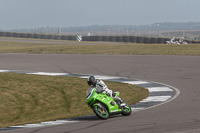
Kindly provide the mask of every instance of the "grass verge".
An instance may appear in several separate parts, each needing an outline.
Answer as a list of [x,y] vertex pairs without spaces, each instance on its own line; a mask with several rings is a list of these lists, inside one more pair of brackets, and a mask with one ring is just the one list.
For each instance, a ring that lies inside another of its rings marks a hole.
[[[63,119],[93,114],[92,110],[85,104],[85,92],[88,87],[85,79],[57,76],[48,76],[34,75],[11,73],[0,73],[0,84],[1,82],[0,91],[0,126],[1,128],[14,125],[18,125],[30,123],[36,123],[44,121],[48,121],[60,119]],[[147,97],[148,95],[148,90],[137,86],[120,83],[113,82],[109,82],[105,81],[109,88],[115,91],[119,91],[122,98],[130,104],[134,104]]]
[[[76,42],[76,44],[73,44],[74,42],[59,41],[63,43],[61,43],[53,41],[51,43],[39,42],[27,42],[11,41],[1,40],[0,43],[0,53],[33,53],[54,54],[119,54],[140,55],[196,55],[200,56],[200,45],[198,44],[146,44],[124,43],[117,43],[111,42],[113,43],[105,42]],[[47,40],[50,41],[52,40]]]

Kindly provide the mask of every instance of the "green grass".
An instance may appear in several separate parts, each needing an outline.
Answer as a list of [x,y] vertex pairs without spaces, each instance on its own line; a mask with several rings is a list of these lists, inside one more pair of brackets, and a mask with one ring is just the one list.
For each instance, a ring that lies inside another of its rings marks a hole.
[[[107,55],[112,54],[110,55],[117,54],[140,55],[195,55],[199,56],[200,54],[200,44],[147,44],[141,44],[129,43],[101,42],[81,42],[77,44],[73,44],[73,42],[59,41],[60,42],[65,42],[63,43],[59,43],[55,41],[51,41],[55,43],[28,42],[6,41],[0,41],[0,53],[33,53],[54,54],[109,54]],[[88,45],[84,44],[88,43]]]
[[[74,78],[70,77],[54,76],[48,76],[34,75],[11,73],[0,73],[0,127],[5,127],[14,125],[18,125],[32,123],[38,123],[38,122],[69,118],[93,114],[92,110],[86,105],[85,100],[86,95],[84,94],[89,87],[86,82],[86,79]],[[130,104],[134,104],[147,97],[148,95],[148,90],[137,86],[127,84],[112,82],[105,82],[111,90],[120,92],[120,97],[122,98]]]

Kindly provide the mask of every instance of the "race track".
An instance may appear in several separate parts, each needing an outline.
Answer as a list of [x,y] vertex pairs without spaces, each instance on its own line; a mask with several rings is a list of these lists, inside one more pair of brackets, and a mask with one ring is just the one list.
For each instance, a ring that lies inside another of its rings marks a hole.
[[6,133],[78,133],[90,133],[88,132],[97,133],[113,133],[111,132],[120,133],[124,132],[137,133],[196,133],[200,132],[200,100],[199,96],[200,92],[200,56],[156,56],[118,55],[65,55],[33,54],[0,54],[0,70],[20,70],[38,72],[36,71],[49,72],[57,72],[74,73],[91,74],[126,77],[136,79],[159,82],[173,86],[179,89],[181,93],[175,100],[154,108],[134,113],[128,117],[115,117],[105,121],[94,119],[88,119],[75,123],[34,128],[26,128],[15,130],[3,131]]

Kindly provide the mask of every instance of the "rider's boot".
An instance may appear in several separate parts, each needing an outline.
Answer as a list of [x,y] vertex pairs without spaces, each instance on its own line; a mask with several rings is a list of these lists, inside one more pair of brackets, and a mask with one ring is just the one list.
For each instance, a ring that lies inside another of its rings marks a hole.
[[[120,107],[125,106],[126,106],[126,104],[122,102],[124,101],[119,97],[115,95],[115,93],[112,94],[114,95],[112,95],[114,100],[117,102]],[[119,102],[118,103],[118,101],[119,101]]]

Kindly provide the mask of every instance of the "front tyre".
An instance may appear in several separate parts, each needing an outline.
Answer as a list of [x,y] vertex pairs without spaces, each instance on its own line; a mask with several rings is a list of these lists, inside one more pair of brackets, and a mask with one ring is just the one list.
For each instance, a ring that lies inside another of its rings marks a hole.
[[132,111],[130,106],[124,101],[121,103],[125,104],[125,106],[121,106],[122,113],[121,114],[125,116],[129,116],[130,115]]
[[107,109],[100,103],[97,104],[92,106],[94,113],[101,119],[105,120],[109,118],[109,114]]

